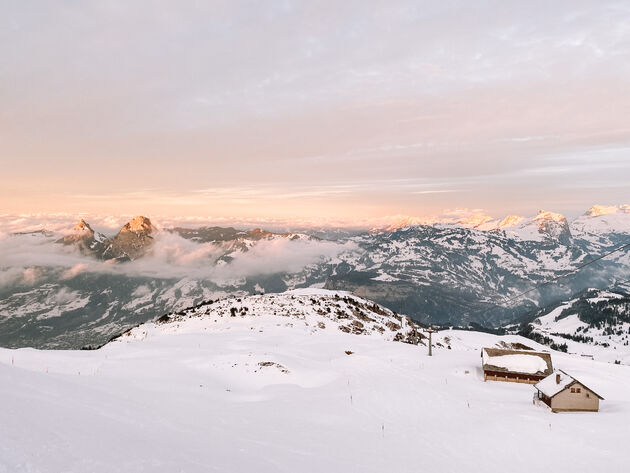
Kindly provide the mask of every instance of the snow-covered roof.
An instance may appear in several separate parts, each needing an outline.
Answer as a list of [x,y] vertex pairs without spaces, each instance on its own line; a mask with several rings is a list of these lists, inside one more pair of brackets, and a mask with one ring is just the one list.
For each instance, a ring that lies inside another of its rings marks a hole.
[[549,353],[545,353],[522,350],[511,350],[492,348],[484,348],[482,351],[482,357],[484,369],[490,369],[507,372],[526,374],[548,374],[552,372],[551,357]]
[[543,374],[547,366],[546,362],[540,357],[526,354],[514,354],[512,355],[508,355],[489,357],[487,364],[506,369],[513,372],[535,374],[539,372]]
[[586,388],[598,397],[603,400],[603,397],[602,397],[589,388],[584,384],[562,370],[554,370],[554,372],[536,384],[534,387],[546,396],[550,398],[577,382]]

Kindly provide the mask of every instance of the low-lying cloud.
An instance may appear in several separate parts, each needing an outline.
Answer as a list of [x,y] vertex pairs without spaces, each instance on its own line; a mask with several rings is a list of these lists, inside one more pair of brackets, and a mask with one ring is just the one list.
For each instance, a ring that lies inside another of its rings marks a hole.
[[356,249],[354,244],[302,238],[292,239],[279,236],[254,242],[245,250],[233,246],[232,242],[220,243],[201,243],[186,239],[174,233],[162,231],[156,233],[154,244],[144,256],[134,261],[123,263],[99,260],[92,256],[82,254],[75,246],[56,243],[60,234],[0,234],[0,287],[15,285],[33,286],[45,279],[68,280],[85,273],[103,273],[162,279],[179,279],[186,278],[211,281],[220,284],[253,276],[281,273],[300,273],[306,266],[335,258],[344,252]]

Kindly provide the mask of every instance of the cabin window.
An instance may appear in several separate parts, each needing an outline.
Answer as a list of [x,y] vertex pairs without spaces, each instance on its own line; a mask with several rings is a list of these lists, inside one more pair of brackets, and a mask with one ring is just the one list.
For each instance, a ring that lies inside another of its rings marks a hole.
[[590,394],[588,393],[586,393],[586,397],[589,398],[590,398]]
[[581,393],[581,388],[577,387],[579,388],[576,388],[576,393]]
[[575,388],[571,388],[570,392],[573,393],[577,392],[576,391]]

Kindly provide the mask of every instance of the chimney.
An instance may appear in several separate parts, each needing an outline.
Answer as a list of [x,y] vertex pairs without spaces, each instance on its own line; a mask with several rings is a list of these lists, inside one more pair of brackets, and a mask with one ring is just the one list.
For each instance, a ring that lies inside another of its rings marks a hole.
[[556,384],[560,384],[560,375],[558,372],[556,375]]

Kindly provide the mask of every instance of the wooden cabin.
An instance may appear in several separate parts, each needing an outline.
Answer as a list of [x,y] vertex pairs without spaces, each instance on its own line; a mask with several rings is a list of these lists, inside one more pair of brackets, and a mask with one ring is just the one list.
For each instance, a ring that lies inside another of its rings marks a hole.
[[537,391],[537,397],[551,408],[553,412],[597,412],[599,408],[599,401],[605,399],[569,374],[561,370],[557,370],[534,386]]
[[499,348],[483,348],[481,352],[484,380],[512,382],[534,384],[542,380],[548,376],[553,372],[553,368],[550,353],[527,350],[501,349]]

